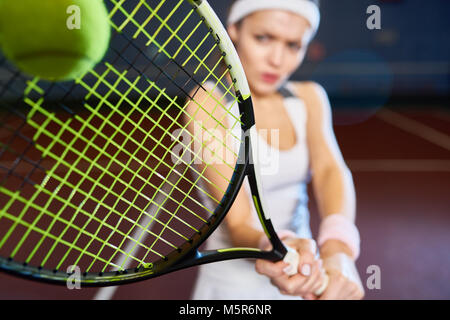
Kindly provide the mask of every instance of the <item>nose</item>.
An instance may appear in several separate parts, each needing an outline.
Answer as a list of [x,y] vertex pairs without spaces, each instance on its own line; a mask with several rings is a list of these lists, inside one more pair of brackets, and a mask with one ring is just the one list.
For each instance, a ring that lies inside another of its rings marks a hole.
[[276,67],[280,67],[282,64],[285,57],[285,50],[282,44],[280,44],[276,43],[278,44],[273,44],[273,45],[269,53],[269,61],[272,66]]

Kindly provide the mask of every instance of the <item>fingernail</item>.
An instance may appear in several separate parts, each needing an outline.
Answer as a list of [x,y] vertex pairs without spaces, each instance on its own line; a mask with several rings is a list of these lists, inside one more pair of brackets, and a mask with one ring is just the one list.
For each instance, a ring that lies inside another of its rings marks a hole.
[[309,264],[305,264],[301,267],[301,271],[302,275],[306,276],[310,276],[311,274],[311,266]]

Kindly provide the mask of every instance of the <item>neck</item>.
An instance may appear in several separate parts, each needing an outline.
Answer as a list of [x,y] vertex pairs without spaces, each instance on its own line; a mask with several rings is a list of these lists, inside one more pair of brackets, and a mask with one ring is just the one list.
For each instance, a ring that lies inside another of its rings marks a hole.
[[252,91],[252,99],[254,103],[268,100],[278,97],[278,93],[277,91],[269,93],[265,93],[263,94],[256,92]]
[[254,100],[264,100],[274,96],[277,93],[275,92],[271,93],[263,92],[265,93],[258,92],[254,90],[251,90],[252,98]]

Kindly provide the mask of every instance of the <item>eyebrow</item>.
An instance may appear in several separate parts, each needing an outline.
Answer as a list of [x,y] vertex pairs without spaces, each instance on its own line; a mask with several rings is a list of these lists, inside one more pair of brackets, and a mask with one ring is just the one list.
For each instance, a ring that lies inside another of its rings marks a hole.
[[[278,35],[274,34],[271,30],[265,30],[262,28],[258,29],[260,30],[253,32],[256,34],[264,34],[269,36],[273,38],[278,38]],[[301,44],[303,43],[303,39],[301,38],[299,39],[287,39],[286,42],[291,43]]]

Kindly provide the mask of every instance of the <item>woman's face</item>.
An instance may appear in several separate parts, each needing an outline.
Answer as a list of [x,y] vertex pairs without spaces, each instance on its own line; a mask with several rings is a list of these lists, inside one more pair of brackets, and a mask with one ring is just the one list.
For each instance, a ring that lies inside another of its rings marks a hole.
[[233,25],[228,28],[231,38],[235,44],[247,76],[253,94],[264,95],[275,92],[280,86],[300,65],[304,57],[306,50],[306,45],[311,32],[311,28],[309,22],[304,18],[294,13],[282,10],[265,10],[254,13],[243,19],[239,26]]

